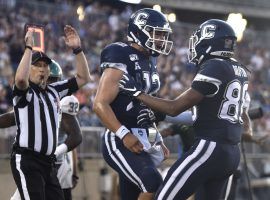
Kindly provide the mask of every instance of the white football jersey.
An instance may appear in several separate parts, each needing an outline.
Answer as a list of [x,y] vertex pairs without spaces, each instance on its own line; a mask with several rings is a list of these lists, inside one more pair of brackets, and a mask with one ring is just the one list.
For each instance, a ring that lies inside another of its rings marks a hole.
[[64,113],[72,115],[77,115],[79,110],[79,102],[77,98],[73,95],[69,96],[67,96],[63,98],[60,102],[61,107],[61,111]]

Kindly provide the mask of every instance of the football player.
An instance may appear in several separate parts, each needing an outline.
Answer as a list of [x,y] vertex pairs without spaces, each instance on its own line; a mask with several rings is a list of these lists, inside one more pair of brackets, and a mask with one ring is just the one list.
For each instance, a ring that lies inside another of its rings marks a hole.
[[172,47],[172,41],[169,41],[169,36],[172,31],[166,18],[162,13],[152,9],[145,8],[134,13],[129,20],[127,37],[129,42],[128,44],[119,42],[108,45],[101,53],[101,67],[102,75],[94,102],[94,110],[101,120],[104,125],[107,129],[103,137],[103,155],[105,160],[112,168],[118,172],[120,180],[120,187],[121,199],[138,200],[136,199],[144,200],[153,199],[154,194],[160,186],[162,179],[156,167],[163,159],[164,155],[168,156],[169,152],[162,140],[161,136],[156,129],[154,123],[144,124],[142,126],[137,118],[142,110],[147,109],[147,107],[138,101],[128,96],[119,93],[118,83],[124,73],[128,73],[143,88],[144,92],[151,95],[156,93],[160,87],[160,81],[157,69],[157,56],[160,54],[168,55]]
[[[72,96],[67,96],[61,100],[60,105],[61,105],[62,117],[58,140],[58,146],[55,153],[57,158],[57,162],[56,162],[59,166],[57,177],[58,177],[62,190],[63,189],[65,200],[72,199],[71,192],[71,188],[74,188],[76,186],[78,179],[76,167],[77,163],[77,154],[75,148],[77,146],[81,143],[82,139],[80,128],[78,121],[75,115],[78,113],[79,107],[79,103],[76,97]],[[47,81],[47,84],[53,83],[61,80],[62,74],[62,70],[60,66],[56,61],[52,60],[52,64],[49,64],[50,70],[50,75]],[[16,125],[15,122],[14,112],[13,111],[0,115],[0,128],[5,128]],[[11,198],[11,200],[21,200],[18,190],[17,190]],[[68,148],[68,151],[73,151],[71,152],[67,154],[61,151],[61,145],[65,144]]]
[[[60,154],[60,155],[55,158],[57,158],[56,165],[60,165],[58,167],[57,176],[60,183],[61,188],[63,189],[65,200],[71,200],[72,198],[71,190],[76,187],[78,179],[77,172],[77,152],[75,148],[73,150],[68,152],[69,153]],[[68,134],[71,132],[66,130],[70,128],[70,126],[74,125],[74,120],[76,120],[77,121],[76,126],[77,132],[80,130],[76,116],[78,114],[79,108],[79,102],[77,98],[75,96],[71,95],[72,96],[67,96],[63,98],[60,102],[63,123],[61,123],[61,126],[59,131],[58,142],[58,146],[66,142]],[[82,139],[81,133],[79,138],[80,142]]]
[[245,66],[242,65],[233,58],[237,38],[231,26],[222,20],[213,19],[203,22],[190,38],[190,49],[189,60],[198,66],[198,72],[194,79],[190,88],[173,100],[167,100],[153,97],[145,93],[129,74],[124,74],[119,84],[122,91],[130,96],[134,97],[153,109],[170,115],[175,116],[194,106],[196,111],[194,126],[196,141],[189,151],[176,161],[170,169],[160,189],[155,198],[159,200],[163,199],[170,200],[174,199],[181,200],[186,200],[198,187],[203,187],[205,199],[210,200],[222,199],[221,194],[225,187],[227,180],[236,170],[240,160],[240,151],[238,145],[241,138],[242,126],[243,122],[242,117],[243,109],[248,87],[248,74]]

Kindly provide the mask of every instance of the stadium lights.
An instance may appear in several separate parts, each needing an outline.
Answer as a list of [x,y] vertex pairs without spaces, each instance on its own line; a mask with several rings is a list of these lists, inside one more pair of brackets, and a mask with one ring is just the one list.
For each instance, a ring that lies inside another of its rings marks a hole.
[[137,4],[141,3],[141,0],[120,0],[120,1],[133,4]]
[[161,6],[157,4],[155,5],[153,5],[153,9],[157,11],[161,12]]
[[240,42],[242,40],[243,34],[246,28],[247,22],[247,20],[243,18],[242,14],[240,13],[230,13],[227,20],[227,23],[231,25],[236,34],[237,38],[237,41]]
[[83,14],[79,15],[79,19],[78,17],[79,21],[83,21],[85,16],[86,15]]
[[79,6],[77,9],[77,14],[79,15],[83,13],[84,11],[84,10],[83,6]]
[[173,22],[172,23],[176,21],[176,14],[175,13],[171,13],[169,14],[168,14],[167,18],[169,22]]
[[[171,13],[169,14],[165,14],[165,15],[169,22],[173,22],[172,23],[176,21],[176,14],[175,13]],[[155,5],[153,5],[153,9],[157,11],[161,12],[161,6],[157,4]]]
[[79,21],[83,21],[85,16],[84,10],[83,6],[79,6],[77,9],[77,12]]

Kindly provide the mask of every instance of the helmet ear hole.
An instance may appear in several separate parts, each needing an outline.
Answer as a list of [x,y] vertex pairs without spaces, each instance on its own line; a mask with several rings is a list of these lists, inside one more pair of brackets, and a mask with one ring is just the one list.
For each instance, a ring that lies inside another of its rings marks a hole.
[[224,41],[224,48],[229,49],[233,49],[235,47],[235,43],[232,39],[226,38]]

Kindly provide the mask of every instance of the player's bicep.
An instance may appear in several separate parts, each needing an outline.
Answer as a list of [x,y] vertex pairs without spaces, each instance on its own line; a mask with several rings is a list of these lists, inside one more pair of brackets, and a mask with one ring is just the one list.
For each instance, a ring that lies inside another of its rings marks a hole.
[[77,135],[80,134],[81,134],[80,127],[79,123],[76,117],[76,116],[64,113],[62,114],[61,129],[62,130],[68,134],[68,135],[73,134]]
[[95,99],[95,102],[101,102],[110,104],[116,97],[118,95],[119,89],[118,83],[122,76],[124,72],[118,69],[112,68],[107,68],[103,73],[100,80],[99,85]]

